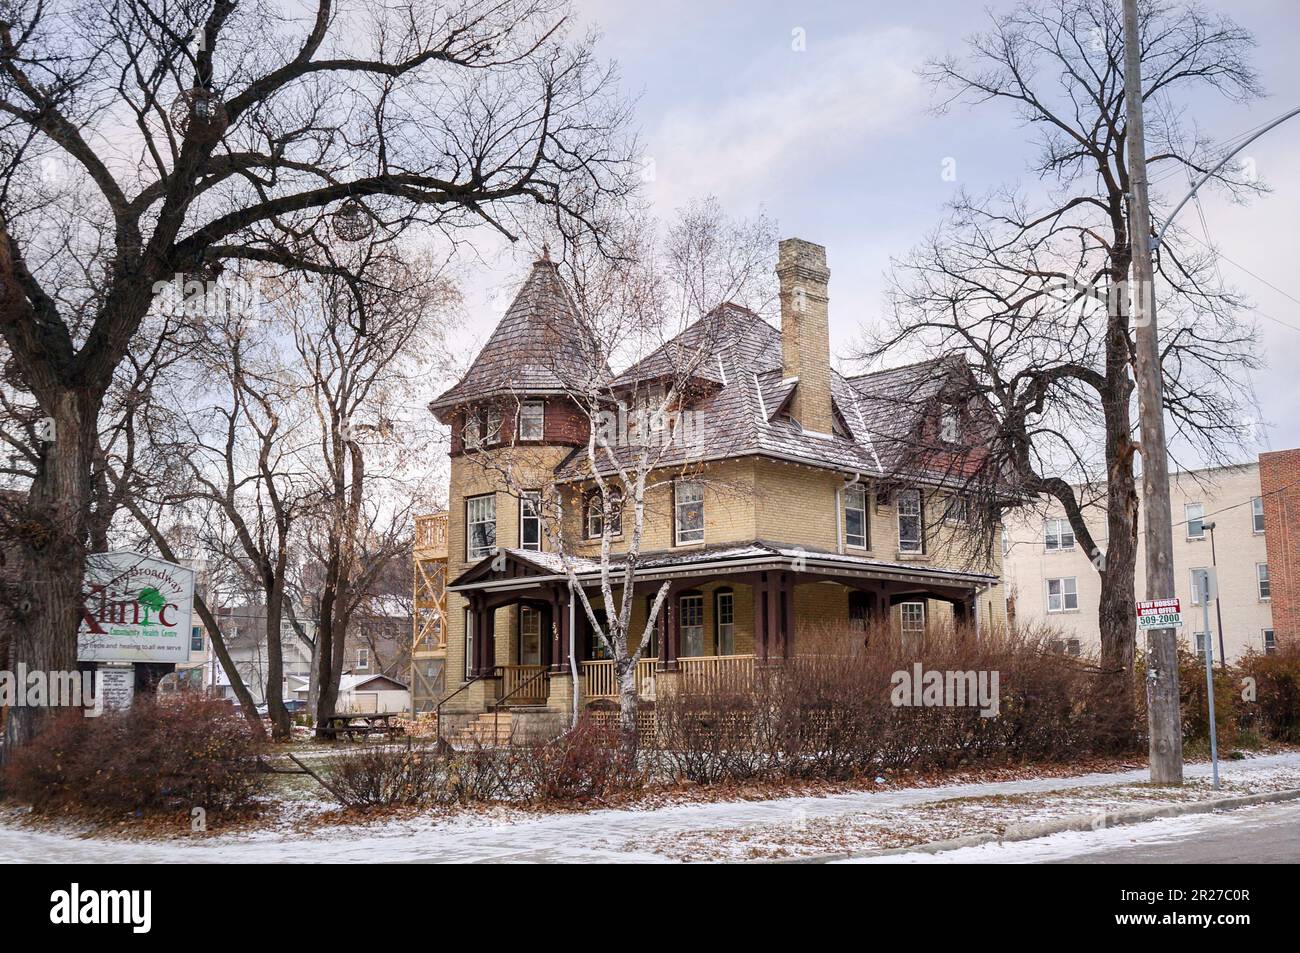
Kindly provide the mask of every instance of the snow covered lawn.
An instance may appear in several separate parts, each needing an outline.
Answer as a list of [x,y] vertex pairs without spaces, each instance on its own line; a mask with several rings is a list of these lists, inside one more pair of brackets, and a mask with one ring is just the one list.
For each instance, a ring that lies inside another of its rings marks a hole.
[[346,827],[301,828],[280,824],[273,829],[169,841],[137,841],[81,836],[23,825],[11,816],[0,816],[0,862],[123,862],[146,863],[221,862],[655,862],[770,859],[907,845],[1000,829],[1010,823],[1096,813],[1136,803],[1149,804],[1300,788],[1300,753],[1286,753],[1223,763],[1224,792],[1210,790],[1207,764],[1188,766],[1189,786],[1177,792],[1149,788],[1144,770],[919,788],[892,787],[823,796],[548,814],[502,809],[445,816],[431,814]]

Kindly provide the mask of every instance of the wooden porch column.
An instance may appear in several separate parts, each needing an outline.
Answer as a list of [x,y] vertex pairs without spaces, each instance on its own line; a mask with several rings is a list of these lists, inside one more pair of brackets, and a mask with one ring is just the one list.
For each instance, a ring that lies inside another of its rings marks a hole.
[[567,587],[557,586],[552,589],[550,602],[552,619],[551,640],[551,663],[550,668],[553,673],[566,673],[570,672],[569,655],[572,649],[572,635],[569,624],[569,607],[570,599]]
[[753,612],[754,616],[753,631],[753,653],[759,664],[767,661],[769,649],[768,600],[769,581],[767,573],[760,572],[754,574],[751,581]]
[[482,675],[490,674],[495,667],[495,607],[489,608],[486,601],[479,601],[479,607],[474,614],[476,626],[475,647],[478,662],[475,674]]
[[776,654],[781,658],[791,658],[794,654],[795,624],[795,573],[785,572],[781,574],[781,584],[778,604],[780,609],[780,630],[779,640],[780,650]]

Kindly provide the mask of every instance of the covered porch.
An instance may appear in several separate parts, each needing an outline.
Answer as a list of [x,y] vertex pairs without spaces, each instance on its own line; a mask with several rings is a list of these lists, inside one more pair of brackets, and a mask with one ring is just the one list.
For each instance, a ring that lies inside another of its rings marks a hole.
[[[853,640],[882,620],[891,618],[895,634],[919,657],[927,630],[940,610],[956,625],[980,626],[993,605],[981,609],[981,599],[999,583],[996,577],[922,565],[890,563],[862,557],[760,544],[645,555],[636,573],[631,632],[642,633],[656,594],[666,582],[669,588],[643,658],[636,664],[636,690],[642,701],[653,701],[660,691],[705,692],[720,686],[743,688],[760,668],[800,654],[845,654],[858,650]],[[570,598],[568,578],[557,555],[504,549],[463,574],[449,588],[467,600],[465,679],[492,683],[486,697],[488,706],[565,706],[575,690],[584,703],[618,699],[616,671],[579,600]],[[575,577],[599,612],[599,567],[588,560],[574,559]],[[579,684],[570,684],[576,667]]]

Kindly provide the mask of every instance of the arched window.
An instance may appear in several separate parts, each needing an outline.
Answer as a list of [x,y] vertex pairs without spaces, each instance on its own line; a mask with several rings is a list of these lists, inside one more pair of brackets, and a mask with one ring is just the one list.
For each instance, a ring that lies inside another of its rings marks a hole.
[[[584,520],[587,539],[601,539],[604,532],[604,517],[602,509],[602,496],[598,489],[587,495]],[[614,486],[609,486],[606,491],[608,495],[610,516],[609,525],[609,536],[614,537],[622,536],[622,513],[624,502],[622,490]]]

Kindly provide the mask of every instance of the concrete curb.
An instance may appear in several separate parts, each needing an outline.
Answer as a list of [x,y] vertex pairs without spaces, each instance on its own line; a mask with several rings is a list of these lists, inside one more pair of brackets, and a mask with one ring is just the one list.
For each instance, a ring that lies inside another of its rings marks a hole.
[[774,860],[773,863],[816,864],[853,859],[892,856],[914,853],[934,854],[967,847],[1031,840],[1058,833],[1086,831],[1139,823],[1160,818],[1235,809],[1257,805],[1300,799],[1300,788],[1245,796],[1113,811],[1086,815],[1078,815],[1049,821],[1010,825],[1000,833],[985,833],[897,848],[844,852],[806,857]]

